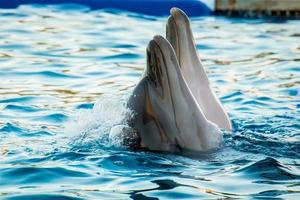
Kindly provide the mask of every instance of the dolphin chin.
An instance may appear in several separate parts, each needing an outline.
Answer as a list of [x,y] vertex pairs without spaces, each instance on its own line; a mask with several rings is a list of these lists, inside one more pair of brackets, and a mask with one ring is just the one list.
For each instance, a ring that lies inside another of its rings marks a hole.
[[185,79],[187,84],[199,105],[205,116],[208,120],[216,124],[220,127],[230,132],[232,128],[231,123],[218,98],[213,91],[211,87],[203,66],[200,60],[196,49],[193,35],[190,24],[188,18],[184,12],[177,8],[171,8],[171,15],[168,20],[166,28],[166,37],[173,47],[177,57],[183,76]]
[[157,151],[182,152],[183,150],[200,151],[205,151],[219,147],[222,140],[222,136],[217,128],[214,124],[207,120],[188,86],[182,73],[174,51],[170,43],[164,38],[160,36],[155,36],[149,43],[147,50],[147,66],[142,79],[140,80],[128,102],[128,106],[133,112],[133,116],[128,123],[136,132],[139,136],[140,142],[139,146],[150,150]]

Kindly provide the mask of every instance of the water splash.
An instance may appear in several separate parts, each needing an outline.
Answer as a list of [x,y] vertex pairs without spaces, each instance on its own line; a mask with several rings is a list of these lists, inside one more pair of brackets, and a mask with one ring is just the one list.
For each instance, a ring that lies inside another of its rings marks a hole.
[[92,110],[81,110],[73,120],[66,125],[66,132],[69,136],[71,140],[70,144],[73,148],[77,148],[81,150],[86,148],[90,151],[96,150],[100,148],[107,147],[123,147],[127,145],[122,141],[127,140],[125,139],[134,141],[135,133],[131,129],[126,123],[126,116],[130,116],[132,111],[131,111],[126,107],[127,97],[122,97],[107,95],[103,95],[95,104]]

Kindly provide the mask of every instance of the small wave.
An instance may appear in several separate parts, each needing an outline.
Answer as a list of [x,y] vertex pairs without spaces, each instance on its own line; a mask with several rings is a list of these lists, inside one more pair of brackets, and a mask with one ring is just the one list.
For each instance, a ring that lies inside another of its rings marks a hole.
[[32,137],[33,136],[37,137],[42,136],[48,136],[53,135],[53,134],[47,131],[43,130],[39,130],[37,131],[33,130],[29,130],[19,125],[14,124],[10,123],[7,123],[0,127],[0,133],[2,134],[7,133],[11,133],[16,134],[20,136],[26,137],[28,136]]
[[59,113],[53,113],[55,114],[51,114],[35,118],[35,119],[39,121],[43,121],[55,123],[61,123],[67,121],[68,117],[69,116]]
[[6,110],[10,110],[20,112],[37,112],[43,110],[35,107],[28,106],[18,105],[16,105],[10,104],[5,107]]
[[[61,179],[61,177],[64,177],[64,179],[71,178],[76,178],[87,177],[91,175],[78,171],[78,169],[74,170],[65,168],[57,167],[36,167],[32,166],[34,167],[22,167],[6,168],[2,168],[1,171],[1,185],[10,185],[28,183],[34,184],[39,183],[54,181],[58,179]],[[12,178],[14,177],[19,177],[17,178]]]
[[52,194],[34,194],[30,195],[12,195],[9,197],[3,198],[6,200],[42,200],[40,199],[47,200],[53,199],[70,200],[83,200],[83,198],[75,197],[74,197],[70,195]]
[[137,45],[129,44],[118,44],[111,46],[114,48],[121,48],[128,49],[137,48],[138,46]]
[[[264,154],[270,156],[274,156],[294,158],[299,158],[300,149],[299,126],[300,121],[291,116],[286,114],[287,115],[278,115],[267,117],[260,117],[253,119],[237,119],[233,120],[234,133],[224,135],[225,141],[225,145],[233,148],[237,150],[246,152]],[[276,124],[276,127],[273,125]]]
[[29,102],[35,99],[35,97],[29,96],[24,96],[22,97],[12,98],[0,100],[0,103],[8,103],[23,102]]
[[23,130],[17,126],[14,125],[10,123],[8,123],[4,125],[0,130],[0,132],[5,132],[7,133],[12,132],[19,133],[23,133]]
[[[150,181],[154,184],[158,186],[150,189],[134,190],[129,193],[131,198],[135,200],[146,199],[148,199],[155,200],[159,198],[148,197],[143,194],[143,192],[155,191],[159,191],[170,190],[174,189],[178,187],[184,187],[197,188],[192,186],[181,184],[169,179],[160,179],[156,180]],[[164,195],[165,198],[170,199],[183,199],[194,198],[199,199],[199,195],[193,194],[187,194],[186,192],[182,191],[183,192],[177,191],[179,192],[171,192]]]
[[[15,72],[11,75],[26,76],[39,76],[47,78],[65,78],[63,79],[72,78],[81,78],[80,76],[72,75],[60,72],[48,71],[41,71],[37,72]],[[3,73],[4,75],[6,74],[4,73]]]
[[109,56],[104,57],[103,59],[108,60],[115,60],[122,59],[120,60],[127,59],[125,60],[134,59],[140,58],[140,55],[131,53],[124,53],[120,54]]
[[[137,172],[140,174],[147,174],[151,173],[153,177],[154,176],[158,176],[158,177],[162,174],[180,174],[182,169],[186,166],[182,163],[180,159],[176,158],[176,156],[169,155],[165,154],[159,154],[139,151],[135,152],[123,150],[124,151],[110,151],[110,154],[105,156],[98,160],[97,165],[105,169],[112,171],[116,173],[129,173],[129,177],[132,172]],[[161,169],[169,169],[166,171]],[[177,160],[180,160],[179,163]]]
[[80,103],[77,107],[76,105],[76,109],[93,109],[94,105],[94,103],[85,103],[81,104]]
[[276,196],[277,197],[285,195],[294,194],[298,194],[300,193],[299,191],[283,190],[269,190],[261,192],[260,192],[256,194],[252,195],[254,197],[264,199],[262,198],[268,199],[272,198],[273,200]]
[[236,173],[241,173],[252,178],[258,179],[259,178],[270,180],[276,180],[280,181],[285,180],[300,180],[300,174],[296,174],[294,170],[290,169],[291,167],[282,164],[274,158],[268,157],[264,159],[263,159],[237,171]]

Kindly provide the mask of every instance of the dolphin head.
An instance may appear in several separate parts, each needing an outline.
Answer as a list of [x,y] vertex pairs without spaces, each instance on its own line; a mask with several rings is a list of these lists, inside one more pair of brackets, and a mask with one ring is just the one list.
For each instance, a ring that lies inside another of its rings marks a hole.
[[211,87],[203,66],[200,59],[196,48],[194,39],[189,20],[186,14],[181,10],[177,8],[171,8],[171,15],[168,20],[166,28],[166,36],[168,40],[171,44],[174,49],[176,55],[183,75],[191,91],[195,97],[206,118],[220,127],[229,131],[232,129],[230,121],[227,114],[223,108],[220,101],[213,91]]
[[188,87],[183,77],[174,51],[171,45],[166,39],[161,36],[155,36],[149,43],[147,50],[147,66],[143,78],[134,91],[135,101],[140,103],[132,103],[141,105],[135,107],[135,111],[138,115],[134,124],[136,130],[141,140],[141,146],[152,150],[178,152],[183,150],[202,151],[218,147],[220,143],[221,139],[218,129],[205,118],[200,108]]

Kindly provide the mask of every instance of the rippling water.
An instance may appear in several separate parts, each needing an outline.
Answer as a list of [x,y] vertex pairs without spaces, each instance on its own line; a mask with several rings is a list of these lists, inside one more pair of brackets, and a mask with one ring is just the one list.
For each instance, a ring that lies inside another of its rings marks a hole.
[[90,11],[83,6],[22,6],[17,9],[7,10],[0,10],[0,188],[0,199],[180,199],[206,199],[231,198],[264,199],[268,198],[285,199],[300,199],[300,40],[299,21],[274,21],[229,19],[217,17],[196,18],[192,19],[192,25],[200,54],[214,88],[232,119],[234,130],[232,134],[224,134],[224,147],[217,152],[189,157],[177,155],[133,151],[119,146],[118,139],[108,136],[120,127],[125,113],[124,103],[141,75],[145,66],[145,49],[148,42],[155,34],[164,34],[166,19],[110,10]]

